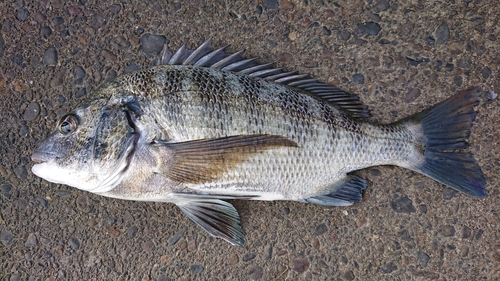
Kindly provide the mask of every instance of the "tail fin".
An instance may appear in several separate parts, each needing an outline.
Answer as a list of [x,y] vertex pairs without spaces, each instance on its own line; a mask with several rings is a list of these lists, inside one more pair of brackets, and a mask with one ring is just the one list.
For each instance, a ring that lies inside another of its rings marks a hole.
[[458,191],[477,197],[486,197],[485,184],[485,179],[481,169],[471,153],[454,151],[468,147],[466,140],[470,134],[470,129],[477,113],[473,107],[479,104],[479,88],[465,90],[430,108],[407,118],[402,121],[411,126],[410,124],[420,125],[422,147],[425,161],[413,169],[442,183]]

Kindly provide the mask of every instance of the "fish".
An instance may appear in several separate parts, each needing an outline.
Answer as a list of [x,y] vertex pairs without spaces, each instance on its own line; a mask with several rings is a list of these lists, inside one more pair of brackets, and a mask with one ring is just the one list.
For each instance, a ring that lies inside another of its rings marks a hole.
[[474,197],[486,197],[486,180],[479,165],[471,153],[466,151],[471,127],[477,113],[474,108],[479,104],[480,87],[466,89],[425,110],[389,124],[371,122],[368,107],[355,95],[296,71],[287,72],[270,64],[258,64],[255,58],[246,59],[242,52],[226,53],[227,46],[214,50],[209,39],[194,50],[182,46],[173,54],[165,47],[156,66],[121,75],[97,88],[77,107],[59,119],[54,129],[31,155],[33,174],[50,182],[66,185],[107,197],[130,200],[174,203],[194,222],[211,235],[238,246],[244,246],[244,234],[239,215],[230,200],[287,200],[326,206],[348,206],[361,201],[369,182],[352,172],[373,166],[396,165],[422,174],[458,191]]

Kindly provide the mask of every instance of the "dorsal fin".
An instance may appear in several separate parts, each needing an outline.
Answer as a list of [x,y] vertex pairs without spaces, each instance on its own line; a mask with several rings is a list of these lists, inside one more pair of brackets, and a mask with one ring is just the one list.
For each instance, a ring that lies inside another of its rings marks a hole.
[[360,101],[358,96],[346,92],[329,84],[321,82],[307,74],[300,74],[296,71],[286,72],[279,68],[274,68],[272,63],[262,64],[255,63],[255,58],[247,59],[243,57],[244,50],[231,54],[225,52],[226,46],[216,50],[212,49],[210,40],[207,40],[195,50],[189,50],[183,45],[172,55],[165,45],[161,58],[157,64],[182,65],[190,65],[214,68],[233,72],[264,79],[273,82],[304,90],[313,95],[319,98],[327,101],[354,117],[370,117],[369,109]]

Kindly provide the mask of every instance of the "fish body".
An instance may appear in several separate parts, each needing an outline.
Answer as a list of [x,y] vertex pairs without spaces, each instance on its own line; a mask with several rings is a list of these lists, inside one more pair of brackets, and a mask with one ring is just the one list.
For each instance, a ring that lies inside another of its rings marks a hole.
[[[222,74],[217,69],[166,65],[149,70],[147,74],[155,80],[144,84],[138,82],[143,80],[144,73],[136,72],[116,80],[112,87],[117,87],[116,93],[132,93],[135,100],[138,93],[151,93],[136,102],[142,107],[141,121],[143,139],[138,145],[136,156],[138,169],[129,169],[129,173],[150,169],[151,177],[158,177],[157,181],[162,181],[161,186],[170,186],[163,172],[154,173],[153,169],[158,165],[142,165],[146,159],[155,158],[155,163],[162,163],[165,157],[161,155],[163,147],[158,148],[156,157],[151,154],[149,144],[157,140],[178,143],[196,140],[218,139],[230,136],[279,136],[290,142],[252,155],[221,173],[218,177],[201,181],[188,177],[183,185],[174,184],[172,191],[229,195],[256,195],[260,199],[301,200],[323,194],[332,190],[331,185],[344,178],[348,172],[375,165],[403,163],[408,157],[417,160],[419,153],[414,149],[409,135],[404,128],[377,126],[366,123],[358,123],[347,117],[345,113],[313,97],[278,84],[233,73]],[[142,200],[160,200],[166,197],[165,189],[146,190],[148,185],[136,182],[136,177],[126,177],[130,179],[129,187],[122,186],[105,192],[109,196]],[[216,93],[209,91],[210,84],[231,86],[219,89]],[[111,99],[119,105],[123,97],[119,96]],[[179,81],[180,86],[169,81]],[[104,89],[104,94],[109,93],[109,89]],[[204,77],[201,81],[195,77]]]
[[163,65],[127,74],[101,86],[78,108],[61,118],[55,131],[42,142],[32,158],[37,164],[32,169],[35,174],[49,181],[65,184],[105,196],[122,199],[173,203],[209,233],[237,245],[243,245],[243,234],[236,209],[224,199],[291,200],[330,206],[345,206],[360,201],[368,182],[349,173],[363,168],[380,165],[397,165],[422,173],[464,193],[479,197],[485,196],[485,181],[480,168],[470,154],[454,151],[465,147],[470,127],[476,113],[473,108],[478,102],[478,89],[466,90],[431,108],[393,124],[381,125],[367,122],[368,110],[357,97],[305,75],[284,72],[269,65],[259,65],[243,58],[240,52],[230,55],[221,49],[213,51],[207,42],[194,51],[181,48]]

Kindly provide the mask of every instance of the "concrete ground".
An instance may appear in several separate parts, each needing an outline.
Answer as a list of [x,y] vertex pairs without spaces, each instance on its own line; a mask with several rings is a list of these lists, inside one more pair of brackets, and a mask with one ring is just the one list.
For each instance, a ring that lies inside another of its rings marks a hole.
[[[497,0],[398,1],[390,0],[276,1],[186,1],[171,3],[163,1],[106,1],[21,0],[0,2],[0,156],[0,280],[500,280],[499,178],[500,170],[498,107],[500,51],[500,8]],[[156,49],[166,41],[171,51],[185,43],[192,49],[208,38],[212,38],[214,48],[231,44],[230,51],[245,49],[248,57],[260,57],[261,62],[275,61],[278,66],[307,73],[358,95],[371,108],[374,122],[391,122],[430,106],[462,89],[478,86],[482,88],[479,112],[470,137],[471,148],[486,177],[488,197],[481,200],[460,194],[416,173],[398,167],[375,167],[357,173],[371,182],[362,203],[349,207],[327,208],[293,202],[234,202],[247,235],[245,247],[236,247],[208,235],[171,204],[135,202],[110,199],[42,180],[32,174],[30,155],[40,141],[54,128],[57,118],[73,108],[101,83],[125,72],[154,65]]]

